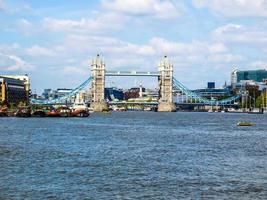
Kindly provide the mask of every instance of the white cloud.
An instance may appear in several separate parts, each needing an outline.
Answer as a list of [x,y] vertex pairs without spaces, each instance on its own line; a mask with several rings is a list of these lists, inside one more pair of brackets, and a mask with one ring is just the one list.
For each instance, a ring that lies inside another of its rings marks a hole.
[[267,17],[267,1],[265,0],[194,0],[193,3],[197,8],[208,8],[212,10],[217,13],[220,13],[226,16],[235,17]]
[[24,19],[21,19],[17,21],[17,25],[16,29],[19,28],[24,35],[29,36],[33,33],[37,31],[33,24],[28,20]]
[[39,57],[37,56],[55,56],[56,54],[56,53],[53,49],[49,48],[42,47],[38,45],[35,45],[31,47],[26,49],[26,51],[25,49],[27,55],[35,57],[35,56]]
[[[90,67],[91,61],[97,53],[103,54],[107,70],[125,70],[156,71],[158,62],[166,54],[174,62],[174,72],[176,77],[191,88],[195,88],[202,81],[196,82],[192,80],[198,79],[202,80],[210,77],[213,81],[216,78],[222,82],[228,76],[227,72],[234,64],[238,64],[247,58],[233,53],[223,43],[217,42],[205,42],[195,41],[187,43],[185,42],[175,42],[163,38],[157,37],[152,38],[143,44],[132,43],[111,37],[98,36],[94,36],[83,34],[70,34],[63,40],[61,44],[57,44],[53,46],[45,46],[35,45],[29,48],[19,50],[18,52],[24,52],[24,57],[32,60],[36,58],[35,62],[41,63],[39,67],[43,67],[47,70],[53,71],[64,74],[64,79],[69,81],[66,86],[70,85],[71,81],[75,80],[75,84],[80,82],[90,74]],[[9,59],[9,65],[0,65],[2,70],[33,70],[32,65],[19,58],[10,57],[14,59]],[[145,86],[150,86],[151,79],[142,81]],[[216,73],[216,71],[223,69],[224,73]],[[133,83],[130,81],[126,87],[131,87]],[[11,66],[8,68],[3,69],[4,66]],[[190,76],[183,76],[190,73]],[[5,54],[9,56],[14,54]]]
[[[220,27],[203,37],[203,33],[219,20],[209,18],[204,28],[200,27],[194,28],[198,20],[206,20],[207,16],[197,15],[189,7],[185,8],[180,5],[183,1],[159,0],[101,0],[101,5],[94,5],[96,10],[91,10],[87,6],[82,10],[70,10],[66,7],[40,8],[30,15],[17,15],[2,25],[9,28],[16,24],[14,39],[21,44],[11,44],[6,41],[6,45],[0,44],[0,70],[32,70],[38,63],[38,70],[33,71],[35,77],[57,77],[58,72],[64,74],[64,80],[61,84],[69,84],[69,80],[80,80],[87,77],[90,72],[91,59],[98,53],[104,56],[107,69],[130,70],[140,70],[155,71],[159,60],[166,54],[173,61],[175,76],[185,82],[186,85],[192,83],[193,87],[207,79],[226,79],[233,65],[245,67],[251,64],[251,67],[266,66],[264,62],[267,58],[263,53],[260,57],[257,53],[267,47],[267,24],[262,23],[263,19],[254,19],[250,21],[238,20]],[[194,5],[200,8],[209,8],[217,13],[229,16],[266,16],[265,7],[260,0],[253,1],[239,0],[224,0],[216,1],[194,0]],[[0,8],[9,14],[17,3],[0,0]],[[26,36],[30,35],[33,39],[28,37],[23,42],[20,37],[16,38],[18,29]],[[180,20],[176,18],[185,12],[188,14]],[[203,40],[190,38],[192,36],[200,36]],[[219,22],[224,22],[226,18],[220,18]],[[57,84],[57,78],[50,78],[55,80],[53,84]],[[61,11],[60,19],[56,13]],[[162,25],[162,18],[166,21]],[[138,31],[138,36],[133,34]],[[181,36],[181,41],[176,39]],[[181,22],[181,26],[176,24]],[[169,24],[170,29],[166,28]]]
[[[208,42],[196,41],[185,43],[187,42],[176,42],[157,37],[152,38],[147,42],[143,44],[139,44],[127,42],[111,37],[85,35],[81,34],[69,34],[61,44],[54,47],[52,45],[49,49],[60,49],[60,51],[56,51],[57,56],[52,58],[50,57],[45,58],[45,62],[50,59],[49,65],[55,66],[55,69],[71,77],[72,76],[77,78],[90,74],[90,69],[91,59],[93,59],[97,53],[103,54],[107,70],[135,70],[156,71],[159,60],[166,54],[173,61],[175,70],[175,74],[181,75],[190,73],[191,77],[178,77],[186,84],[200,76],[203,78],[208,78],[208,75],[213,78],[226,75],[225,76],[228,77],[227,70],[231,71],[231,66],[242,63],[248,59],[243,55],[236,54],[226,47],[223,43],[217,42]],[[225,74],[210,75],[223,68]],[[75,60],[68,61],[70,54]],[[194,69],[194,73],[192,73],[192,69]]]
[[[221,42],[203,41],[181,42],[172,41],[159,37],[154,37],[142,44],[140,44],[124,41],[113,37],[101,36],[93,36],[89,34],[69,33],[61,42],[54,45],[47,46],[35,45],[31,47],[19,50],[20,54],[40,63],[40,66],[46,66],[47,70],[55,71],[64,74],[68,80],[74,79],[80,81],[90,74],[90,67],[91,61],[97,53],[103,54],[106,64],[106,68],[110,70],[135,70],[156,71],[158,62],[165,54],[174,62],[175,73],[181,81],[187,84],[201,75],[203,79],[210,75],[223,68],[227,77],[227,70],[231,71],[231,66],[244,62],[247,58],[243,55],[236,54]],[[191,77],[179,77],[182,74],[187,74],[191,72]],[[217,76],[212,75],[213,78],[219,78],[219,73]],[[194,69],[194,73],[192,73],[192,69]],[[195,86],[188,85],[193,88]]]
[[164,0],[133,0],[135,1],[129,0],[102,0],[102,5],[105,9],[130,15],[134,15],[141,16],[143,15],[148,16],[152,16],[156,18],[161,18],[166,19],[175,18],[180,14],[178,10],[170,1]]
[[93,18],[83,18],[79,20],[64,19],[46,18],[44,19],[43,23],[43,27],[51,31],[58,31],[73,32],[77,32],[81,33],[81,32],[94,34],[95,31],[108,30],[118,30],[123,26],[125,19],[126,18],[122,18],[120,15],[113,13],[106,13],[104,14],[100,14],[99,17]]
[[253,67],[251,68],[258,69],[267,69],[267,61],[258,60],[256,61],[255,61],[249,64],[250,68]]
[[21,46],[19,44],[15,43],[11,44],[0,44],[0,55],[1,53],[4,54],[11,54],[19,52],[21,50]]
[[27,62],[21,58],[15,55],[8,54],[4,54],[0,53],[0,69],[4,71],[29,71],[35,69],[35,66]]
[[12,7],[14,8],[9,9],[9,12],[12,13],[19,13],[32,12],[32,10],[31,6],[25,3],[20,3],[22,4],[18,4],[14,6]]
[[123,67],[131,65],[132,67],[140,65],[147,66],[155,66],[157,60],[163,56],[167,55],[174,58],[179,64],[183,63],[188,65],[193,64],[199,64],[208,62],[213,63],[217,62],[226,63],[236,62],[245,60],[244,56],[233,54],[222,42],[205,42],[195,41],[186,43],[170,41],[163,38],[156,37],[152,38],[145,44],[138,44],[127,42],[111,37],[92,36],[88,35],[74,34],[70,34],[65,39],[62,44],[53,47],[44,47],[36,45],[26,50],[27,55],[34,56],[55,56],[61,60],[67,61],[69,57],[66,55],[71,55],[77,58],[87,59],[90,55],[95,56],[98,52],[108,58],[110,67]]
[[88,74],[88,70],[82,68],[80,67],[69,66],[65,67],[62,67],[64,68],[60,71],[65,74],[71,75],[75,74],[76,75],[81,75],[83,76]]
[[240,55],[236,55],[228,53],[226,54],[220,54],[210,55],[208,58],[209,62],[220,63],[233,63],[245,61],[247,59],[244,56]]
[[228,51],[228,48],[222,43],[214,43],[212,44],[208,47],[208,48],[211,54],[212,53],[223,53]]
[[[190,43],[182,43],[169,41],[165,39],[161,38],[152,38],[149,43],[150,43],[152,49],[155,49],[158,55],[169,55],[177,57],[181,60],[185,62],[192,63],[202,62],[202,63],[207,61],[206,59],[207,57],[211,57],[210,62],[211,60],[213,63],[215,59],[211,56],[221,57],[219,56],[225,57],[219,61],[230,62],[233,61],[236,56],[232,56],[232,59],[230,59],[229,52],[228,48],[222,43],[218,43],[194,41]],[[226,58],[228,59],[223,59]]]
[[162,54],[163,55],[170,55],[185,54],[199,52],[201,48],[202,49],[205,48],[202,43],[198,42],[188,43],[182,43],[170,41],[166,39],[157,37],[155,37],[150,40],[150,45],[154,47],[158,53]]
[[32,9],[28,4],[22,3],[10,3],[10,2],[8,3],[3,0],[0,0],[0,11],[2,11],[9,14],[19,13],[24,12],[28,12],[32,10]]
[[230,32],[236,32],[242,30],[243,26],[242,25],[234,24],[227,24],[221,27],[218,27],[214,32],[214,33],[219,35],[220,34],[226,34]]
[[221,27],[219,27],[213,31],[212,35],[215,40],[229,42],[235,42],[244,43],[248,44],[249,43],[253,45],[266,45],[267,41],[267,32],[265,26],[266,25],[258,26],[247,26],[236,24],[228,24]]
[[125,42],[121,40],[111,37],[83,35],[78,35],[72,34],[67,36],[64,45],[61,45],[62,49],[71,50],[72,52],[81,53],[79,54],[87,53],[91,53],[95,54],[99,53],[103,54],[116,55],[123,57],[127,55],[128,56],[132,55],[147,56],[151,56],[156,54],[156,53],[153,47],[148,44],[140,45],[128,42]]
[[4,2],[4,0],[0,0],[0,11],[5,11],[6,10],[6,6]]

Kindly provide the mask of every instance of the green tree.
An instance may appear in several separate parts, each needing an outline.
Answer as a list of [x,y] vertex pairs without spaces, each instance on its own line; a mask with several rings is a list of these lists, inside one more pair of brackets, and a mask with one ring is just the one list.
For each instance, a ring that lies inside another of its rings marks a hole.
[[18,107],[22,107],[26,105],[26,103],[21,101],[18,103]]
[[260,96],[259,95],[256,99],[256,106],[257,108],[261,108],[262,106],[262,97]]

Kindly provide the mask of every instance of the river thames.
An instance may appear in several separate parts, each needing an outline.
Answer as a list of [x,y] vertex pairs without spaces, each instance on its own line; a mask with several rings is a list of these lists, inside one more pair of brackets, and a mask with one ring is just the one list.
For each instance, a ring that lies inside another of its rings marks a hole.
[[[0,199],[160,199],[266,199],[267,195],[267,115],[216,113],[184,113],[122,112],[123,113],[100,114],[94,113],[88,118],[0,118]],[[236,123],[241,120],[248,120],[256,124],[251,127],[237,127]]]

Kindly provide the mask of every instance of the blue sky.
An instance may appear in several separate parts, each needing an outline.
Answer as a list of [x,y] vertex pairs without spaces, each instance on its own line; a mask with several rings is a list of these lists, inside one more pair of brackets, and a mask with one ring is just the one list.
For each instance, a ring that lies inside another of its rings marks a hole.
[[[40,92],[45,88],[72,88],[85,80],[90,74],[90,62],[99,52],[106,62],[106,68],[110,70],[143,70],[156,71],[158,63],[164,55],[168,55],[174,65],[174,76],[191,89],[206,87],[206,81],[215,81],[219,87],[230,80],[230,73],[232,69],[265,69],[267,65],[267,0],[261,0],[173,0],[101,0],[97,1],[81,0],[36,1],[0,0],[0,66],[1,74],[29,74],[31,78],[32,90]],[[141,83],[146,87],[153,88],[157,86],[156,80],[151,79],[119,78],[107,79],[107,85],[122,87],[133,87]]]

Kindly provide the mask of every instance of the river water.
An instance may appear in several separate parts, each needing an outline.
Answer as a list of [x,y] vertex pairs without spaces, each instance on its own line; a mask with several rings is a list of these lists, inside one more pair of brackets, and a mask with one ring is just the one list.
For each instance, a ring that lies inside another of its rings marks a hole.
[[[19,118],[0,118],[0,199],[114,199],[243,199],[267,199],[267,115],[238,114],[222,113],[184,113],[122,112],[123,113],[99,114],[93,114],[88,118],[31,118],[27,119]],[[240,120],[249,120],[257,125],[251,127],[237,127],[236,123]]]

